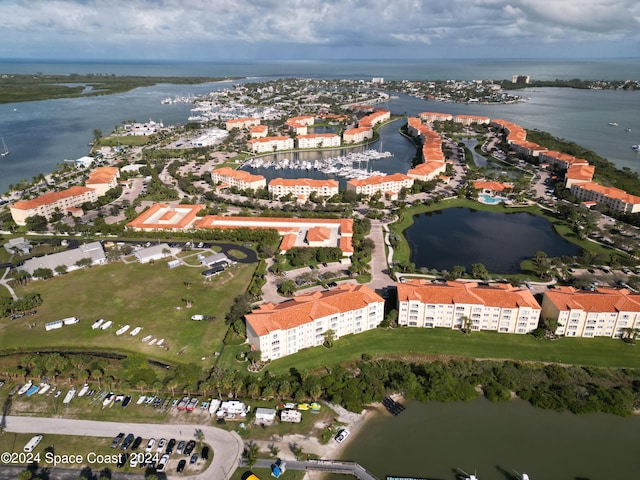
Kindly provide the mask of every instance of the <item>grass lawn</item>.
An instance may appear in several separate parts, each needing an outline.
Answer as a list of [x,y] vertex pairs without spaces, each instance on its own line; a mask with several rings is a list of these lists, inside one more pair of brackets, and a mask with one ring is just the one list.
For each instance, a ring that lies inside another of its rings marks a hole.
[[627,345],[621,341],[608,338],[582,339],[561,339],[554,341],[538,340],[528,335],[502,334],[489,332],[474,332],[468,336],[464,336],[458,331],[443,329],[400,328],[391,330],[379,329],[345,337],[336,341],[332,350],[321,346],[304,350],[294,355],[271,362],[267,369],[276,373],[286,373],[292,366],[300,370],[311,370],[346,361],[359,359],[363,353],[389,356],[400,355],[411,358],[447,356],[457,356],[483,359],[511,359],[517,361],[536,361],[608,367],[621,367],[640,368],[640,353],[637,347]]
[[[256,265],[238,265],[217,276],[214,281],[203,282],[200,269],[185,267],[169,269],[164,261],[144,265],[116,263],[80,270],[44,281],[36,281],[15,290],[19,296],[32,292],[40,293],[43,301],[36,314],[12,321],[5,319],[0,320],[0,351],[9,352],[41,349],[124,352],[141,352],[149,357],[171,362],[200,361],[201,357],[213,358],[213,352],[220,351],[226,330],[223,320],[235,297],[247,288]],[[46,332],[44,327],[45,323],[71,316],[79,318],[81,323]],[[100,318],[113,321],[113,326],[106,331],[91,329],[92,322]],[[140,340],[149,334],[158,339],[165,338],[164,348],[143,344]],[[189,320],[194,313],[217,317],[214,321],[196,322]],[[118,337],[115,333],[122,325],[130,325],[130,331]],[[130,337],[129,332],[139,325],[143,330],[135,337]],[[192,300],[192,308],[186,309],[185,297]]]

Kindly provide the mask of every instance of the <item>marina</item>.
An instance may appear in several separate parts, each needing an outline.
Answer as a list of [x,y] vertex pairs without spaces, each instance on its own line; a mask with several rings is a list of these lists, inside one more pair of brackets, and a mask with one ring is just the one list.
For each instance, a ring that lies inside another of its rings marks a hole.
[[374,176],[386,176],[385,172],[370,169],[369,161],[389,158],[393,157],[393,152],[369,149],[358,152],[350,152],[345,155],[339,156],[320,158],[313,161],[305,160],[301,160],[295,157],[292,159],[287,158],[281,159],[266,159],[257,157],[247,160],[242,167],[282,170],[283,169],[309,171],[313,170],[321,172],[328,175],[332,175],[349,179],[362,179]]

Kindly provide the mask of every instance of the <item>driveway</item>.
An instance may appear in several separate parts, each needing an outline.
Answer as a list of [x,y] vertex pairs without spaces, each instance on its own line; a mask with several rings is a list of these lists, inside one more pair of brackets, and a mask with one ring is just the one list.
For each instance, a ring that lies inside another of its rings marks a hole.
[[[62,418],[53,418],[6,416],[2,421],[3,431],[8,432],[43,434],[54,434],[103,437],[110,443],[111,439],[121,432],[127,433],[132,432],[146,439],[152,438],[173,438],[186,440],[195,438],[197,428],[204,434],[204,441],[213,448],[213,459],[208,469],[196,475],[174,475],[169,471],[166,476],[191,480],[207,480],[213,478],[221,480],[226,480],[230,478],[237,466],[244,447],[243,442],[237,433],[224,430],[212,426],[190,425],[156,424],[139,424],[77,420]],[[95,472],[110,465],[89,465]],[[89,452],[76,452],[85,454]]]

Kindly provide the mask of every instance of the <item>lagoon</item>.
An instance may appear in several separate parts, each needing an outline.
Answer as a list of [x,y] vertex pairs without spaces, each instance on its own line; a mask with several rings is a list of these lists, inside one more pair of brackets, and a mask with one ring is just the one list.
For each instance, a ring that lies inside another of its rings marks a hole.
[[574,256],[579,254],[580,248],[563,238],[555,232],[551,223],[545,219],[526,212],[507,213],[461,208],[451,208],[421,214],[414,217],[414,223],[403,232],[411,249],[410,261],[418,268],[431,268],[450,271],[454,265],[462,265],[471,273],[472,263],[483,263],[490,273],[513,274],[520,272],[520,264],[523,260],[533,257],[537,251],[544,251],[549,257]]
[[377,412],[355,437],[346,442],[341,458],[358,462],[381,480],[387,475],[449,480],[456,479],[454,469],[459,468],[471,473],[475,471],[481,480],[515,480],[514,470],[528,473],[531,479],[576,480],[600,480],[637,478],[637,467],[633,461],[640,436],[640,417],[624,418],[606,414],[578,415],[538,409],[519,399],[504,403],[491,403],[482,397],[469,403],[458,402],[443,404],[438,402],[422,403],[414,401],[406,402],[407,410],[395,418],[385,412]]

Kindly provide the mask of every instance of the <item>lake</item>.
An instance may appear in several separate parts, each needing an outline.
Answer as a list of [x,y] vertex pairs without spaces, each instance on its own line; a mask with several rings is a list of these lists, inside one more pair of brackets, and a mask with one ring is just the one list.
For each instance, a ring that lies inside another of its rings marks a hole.
[[[626,418],[603,414],[578,415],[538,409],[521,400],[515,400],[505,403],[491,403],[482,397],[469,403],[406,402],[407,409],[395,418],[385,412],[376,413],[357,435],[346,442],[342,458],[358,462],[378,478],[384,480],[386,475],[423,477],[433,479],[454,480],[456,467],[472,474],[475,470],[480,480],[515,480],[513,471],[526,472],[532,480],[604,480],[637,478],[637,467],[634,461],[640,436],[640,417]],[[347,477],[329,476],[335,480]]]
[[520,262],[534,256],[537,251],[544,251],[549,257],[574,256],[580,254],[580,248],[558,235],[553,228],[552,224],[543,218],[525,212],[507,213],[475,210],[467,208],[450,208],[415,216],[413,225],[406,229],[404,234],[409,244],[411,252],[410,260],[419,268],[423,267],[449,271],[456,265],[464,266],[470,272],[473,263],[483,263],[490,273],[512,274],[520,272]]

